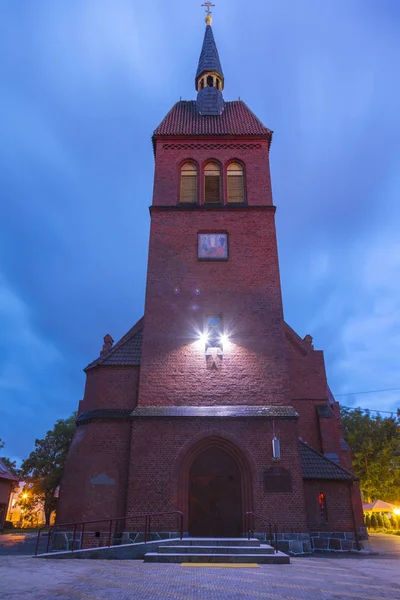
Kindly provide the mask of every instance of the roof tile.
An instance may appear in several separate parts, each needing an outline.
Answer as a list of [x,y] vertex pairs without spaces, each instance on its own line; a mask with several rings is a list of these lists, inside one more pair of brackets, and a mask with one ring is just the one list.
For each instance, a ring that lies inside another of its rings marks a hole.
[[303,442],[300,441],[300,454],[302,470],[304,479],[317,479],[340,480],[346,480],[351,481],[357,479],[354,475],[334,462],[333,462],[317,451]]
[[171,136],[214,135],[248,135],[265,136],[270,141],[272,137],[272,131],[264,126],[261,122],[247,106],[243,101],[239,100],[224,103],[224,111],[219,115],[207,115],[201,116],[197,109],[195,101],[180,101],[175,104],[154,132],[154,136]]

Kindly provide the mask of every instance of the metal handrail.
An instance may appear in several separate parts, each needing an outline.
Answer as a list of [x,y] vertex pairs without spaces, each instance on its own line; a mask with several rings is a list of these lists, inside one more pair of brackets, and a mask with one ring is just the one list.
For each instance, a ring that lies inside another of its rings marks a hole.
[[[248,538],[250,541],[250,530],[249,523],[250,517],[256,518],[265,523],[268,524],[269,530],[269,537],[270,545],[274,547],[276,553],[278,553],[278,549],[277,528],[276,523],[268,518],[257,514],[251,511],[245,513],[244,517],[245,523],[245,527],[248,532]],[[274,530],[274,537],[272,531],[272,530]]]
[[87,521],[65,523],[61,523],[49,526],[49,525],[42,526],[38,531],[36,546],[35,551],[35,555],[37,557],[41,534],[43,530],[48,530],[48,537],[46,549],[46,553],[48,553],[52,533],[54,529],[61,527],[74,527],[73,534],[72,544],[70,552],[74,552],[75,548],[77,529],[80,525],[82,527],[81,532],[80,549],[83,549],[84,534],[86,525],[94,524],[107,523],[109,524],[108,535],[108,542],[107,546],[111,547],[112,531],[113,523],[121,521],[144,518],[144,542],[149,541],[151,533],[151,518],[156,516],[179,515],[180,519],[180,539],[183,539],[183,518],[184,516],[182,511],[165,511],[167,512],[149,513],[140,513],[122,517],[107,519],[99,519]]

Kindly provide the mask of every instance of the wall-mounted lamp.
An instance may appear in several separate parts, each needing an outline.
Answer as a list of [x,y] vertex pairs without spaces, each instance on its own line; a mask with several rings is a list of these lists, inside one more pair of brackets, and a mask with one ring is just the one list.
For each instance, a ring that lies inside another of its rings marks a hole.
[[206,319],[205,330],[202,335],[202,340],[204,340],[205,346],[205,354],[209,356],[212,352],[212,350],[216,350],[218,355],[223,355],[223,348],[224,344],[227,340],[227,336],[223,333],[222,326],[222,317],[219,315],[209,315]]
[[281,456],[280,449],[280,440],[274,436],[272,440],[272,444],[273,460],[278,461],[276,460],[280,460]]

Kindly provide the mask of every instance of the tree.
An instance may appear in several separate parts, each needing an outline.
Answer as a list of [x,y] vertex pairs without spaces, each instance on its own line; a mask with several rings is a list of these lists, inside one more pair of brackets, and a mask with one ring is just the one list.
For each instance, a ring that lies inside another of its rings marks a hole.
[[360,486],[365,500],[369,502],[380,499],[390,502],[399,502],[400,498],[400,409],[396,416],[384,418],[380,415],[372,416],[359,409],[352,410],[341,408],[346,441],[352,451],[354,472],[360,480]]
[[21,475],[26,482],[26,497],[21,499],[20,504],[29,515],[40,506],[44,509],[46,525],[50,523],[51,514],[56,508],[56,489],[60,484],[68,452],[75,430],[76,412],[67,419],[57,421],[52,430],[49,430],[43,439],[35,439],[35,449],[23,462],[21,468]]
[[369,513],[366,513],[365,518],[365,525],[369,530],[371,527],[371,517]]
[[377,527],[378,526],[376,517],[375,513],[372,513],[371,518],[371,528],[375,530]]

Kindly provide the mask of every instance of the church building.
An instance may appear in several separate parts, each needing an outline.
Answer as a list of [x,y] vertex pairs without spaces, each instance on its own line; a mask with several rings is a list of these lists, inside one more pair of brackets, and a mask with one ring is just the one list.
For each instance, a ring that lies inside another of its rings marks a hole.
[[[358,548],[365,533],[358,481],[352,472],[350,451],[344,440],[338,403],[334,400],[327,383],[323,351],[314,349],[311,335],[301,337],[284,321],[269,162],[272,133],[241,100],[227,101],[224,97],[224,76],[213,33],[212,18],[208,10],[204,40],[195,77],[195,100],[177,101],[153,133],[155,168],[144,316],[116,343],[106,334],[100,356],[86,367],[86,389],[79,407],[76,433],[71,446],[61,487],[57,515],[58,523],[126,516],[125,530],[134,527],[135,514],[182,511],[185,534],[195,537],[238,537],[248,532],[246,513],[252,513],[251,529],[261,536],[268,521],[276,524],[282,549],[300,553],[314,548],[344,550]],[[165,536],[177,531],[177,521],[154,519],[154,528]]]

